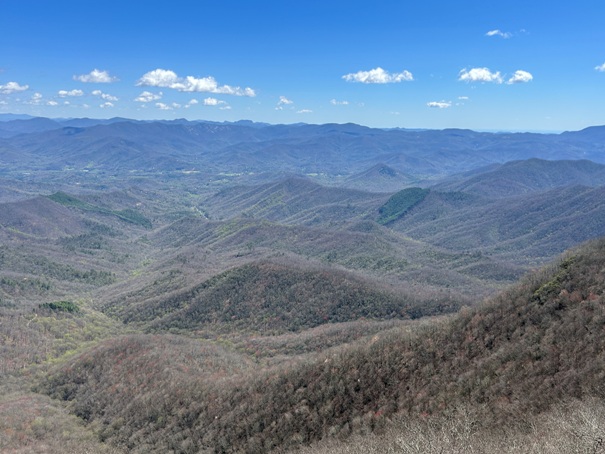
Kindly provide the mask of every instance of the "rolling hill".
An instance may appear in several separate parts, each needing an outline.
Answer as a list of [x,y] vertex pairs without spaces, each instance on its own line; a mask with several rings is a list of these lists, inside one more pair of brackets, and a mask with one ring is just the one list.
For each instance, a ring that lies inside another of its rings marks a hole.
[[[145,337],[108,341],[60,366],[45,381],[43,389],[57,398],[71,401],[75,413],[102,431],[103,439],[134,452],[158,452],[185,446],[217,452],[251,452],[279,450],[338,435],[342,440],[353,434],[384,427],[395,414],[414,419],[445,415],[464,405],[474,407],[484,428],[515,425],[519,414],[536,415],[565,400],[596,396],[603,398],[603,342],[600,332],[605,319],[603,308],[605,243],[602,239],[582,247],[480,307],[464,311],[450,319],[409,332],[396,329],[342,349],[329,352],[313,360],[264,371],[238,373],[212,382],[187,372],[206,357],[203,351],[188,360],[181,352],[194,350],[170,347],[171,354],[157,355],[154,348],[136,346],[149,341]],[[126,388],[137,389],[137,400],[124,399]],[[114,360],[136,352],[132,361]]]

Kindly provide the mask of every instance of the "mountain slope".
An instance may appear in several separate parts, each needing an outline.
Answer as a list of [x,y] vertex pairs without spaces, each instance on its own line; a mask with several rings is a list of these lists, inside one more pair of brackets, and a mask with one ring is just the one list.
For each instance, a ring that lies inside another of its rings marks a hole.
[[440,191],[460,191],[478,194],[488,197],[507,197],[548,190],[561,187],[578,185],[591,186],[600,186],[605,185],[605,165],[585,160],[571,161],[548,161],[534,158],[529,160],[508,162],[497,167],[481,173],[472,172],[472,176],[448,183],[436,184],[433,188]]
[[529,258],[533,261],[560,253],[565,249],[582,242],[605,234],[605,187],[590,188],[581,186],[574,186],[554,189],[546,192],[530,194],[523,196],[490,200],[464,193],[440,193],[432,190],[424,201],[390,226],[394,229],[418,240],[426,241],[430,244],[452,250],[474,250],[496,255],[509,260],[522,262]]
[[395,192],[415,183],[417,179],[409,175],[407,175],[383,163],[379,163],[364,171],[348,177],[341,185],[348,188],[374,192]]
[[374,282],[362,279],[352,274],[326,268],[303,267],[263,261],[249,264],[227,271],[204,282],[187,291],[141,300],[139,304],[127,305],[120,299],[102,307],[103,312],[117,316],[125,322],[146,322],[147,329],[153,331],[181,330],[188,331],[211,331],[241,333],[253,331],[266,334],[307,329],[328,323],[340,323],[366,318],[370,319],[413,318],[455,311],[459,308],[457,302],[445,299],[428,301],[415,296],[396,293],[388,288],[381,288]]
[[385,196],[355,190],[340,188],[329,188],[318,184],[306,178],[293,176],[277,182],[250,187],[235,187],[224,190],[203,202],[203,208],[214,218],[230,218],[243,215],[247,217],[258,218],[290,224],[327,224],[331,222],[349,222],[368,214]]
[[[411,333],[394,330],[357,345],[331,352],[312,361],[211,383],[198,381],[191,377],[183,381],[168,381],[154,370],[165,371],[168,357],[158,362],[144,352],[139,362],[149,374],[140,374],[141,366],[113,360],[129,350],[127,345],[109,355],[110,344],[102,345],[58,368],[45,384],[45,389],[54,396],[72,401],[76,414],[103,427],[103,438],[125,446],[133,452],[159,452],[186,444],[196,450],[207,449],[211,452],[259,452],[293,446],[336,435],[346,439],[350,434],[382,427],[390,416],[399,414],[414,418],[444,414],[461,405],[469,405],[482,415],[482,424],[487,427],[513,423],[519,415],[539,413],[568,398],[605,397],[602,384],[605,379],[605,337],[602,332],[605,321],[605,239],[588,244],[477,309],[465,310],[452,319],[424,326]],[[136,369],[136,375],[153,381],[153,386],[137,386],[135,401],[145,406],[122,403],[123,377],[132,375]],[[124,423],[119,428],[110,424],[118,418]]]

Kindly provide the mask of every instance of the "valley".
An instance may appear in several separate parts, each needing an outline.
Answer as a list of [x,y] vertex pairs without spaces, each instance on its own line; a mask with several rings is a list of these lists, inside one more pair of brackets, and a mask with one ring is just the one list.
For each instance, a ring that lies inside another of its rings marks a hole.
[[[482,133],[466,130],[375,129],[353,124],[281,125],[248,122],[156,121],[30,118],[0,122],[0,452],[249,452],[388,452],[439,452],[445,442],[475,444],[486,436],[503,453],[503,447],[573,419],[580,449],[589,450],[603,433],[603,360],[605,232],[605,126],[558,134]],[[587,412],[597,415],[591,430],[581,417]],[[527,452],[567,452],[562,440],[557,448]],[[411,449],[413,436],[425,448]]]

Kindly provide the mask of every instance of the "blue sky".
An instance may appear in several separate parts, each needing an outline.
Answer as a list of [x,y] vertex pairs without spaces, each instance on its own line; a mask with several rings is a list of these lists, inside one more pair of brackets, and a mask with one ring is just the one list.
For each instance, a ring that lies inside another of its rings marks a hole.
[[0,113],[22,113],[51,117],[71,117],[161,119],[187,118],[220,121],[252,120],[273,123],[357,123],[375,127],[440,128],[456,127],[483,130],[560,131],[605,124],[605,3],[601,1],[432,1],[268,1],[124,1],[0,0]]

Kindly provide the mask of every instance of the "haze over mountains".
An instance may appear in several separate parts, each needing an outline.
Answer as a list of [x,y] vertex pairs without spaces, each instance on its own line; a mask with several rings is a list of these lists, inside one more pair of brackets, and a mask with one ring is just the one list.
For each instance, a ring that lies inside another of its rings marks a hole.
[[[552,339],[568,335],[573,322],[577,348],[591,348],[598,363],[604,353],[594,341],[603,314],[603,245],[597,240],[555,262],[564,251],[605,235],[605,126],[560,134],[480,133],[468,130],[382,130],[352,124],[292,125],[166,121],[18,118],[0,120],[0,379],[6,379],[0,394],[0,415],[6,415],[0,449],[50,449],[85,446],[95,452],[271,452],[388,429],[401,416],[419,423],[429,414],[442,419],[468,405],[484,422],[485,434],[520,410],[528,423],[515,437],[556,405],[589,396],[602,398],[599,374],[570,353],[573,342],[559,344]],[[61,415],[62,436],[35,427],[33,421],[45,404]],[[546,403],[530,389],[532,383],[553,399]],[[87,423],[74,430],[73,414]],[[519,280],[554,260],[554,266]],[[29,403],[15,417],[20,398]]]
[[588,128],[582,131],[559,134],[506,133],[498,134],[458,130],[427,131],[374,129],[352,124],[311,125],[307,124],[281,125],[193,122],[182,120],[154,122],[142,122],[120,119],[102,120],[54,120],[34,118],[29,120],[13,120],[0,123],[3,138],[0,143],[6,165],[33,167],[38,169],[59,170],[68,167],[75,171],[117,172],[138,171],[172,171],[195,170],[206,173],[277,174],[287,172],[299,174],[320,174],[351,177],[358,173],[366,172],[377,164],[385,165],[411,178],[422,179],[440,177],[493,164],[535,157],[548,160],[581,159],[603,162],[603,127]]

